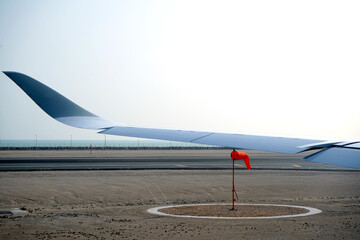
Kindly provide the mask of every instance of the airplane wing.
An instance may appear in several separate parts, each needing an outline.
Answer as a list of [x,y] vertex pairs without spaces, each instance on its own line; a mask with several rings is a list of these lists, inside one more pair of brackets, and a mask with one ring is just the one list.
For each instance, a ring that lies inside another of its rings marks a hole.
[[40,108],[57,121],[70,126],[87,129],[100,130],[99,133],[106,134],[123,136],[144,138],[185,142],[195,143],[233,148],[258,150],[274,152],[294,154],[314,149],[324,149],[304,158],[303,160],[330,164],[355,168],[360,168],[360,141],[345,142],[339,141],[330,141],[307,139],[263,136],[210,132],[192,131],[161,129],[120,126],[116,123],[104,119],[88,111],[74,103],[62,95],[38,81],[22,73],[6,71],[4,73],[20,87]]

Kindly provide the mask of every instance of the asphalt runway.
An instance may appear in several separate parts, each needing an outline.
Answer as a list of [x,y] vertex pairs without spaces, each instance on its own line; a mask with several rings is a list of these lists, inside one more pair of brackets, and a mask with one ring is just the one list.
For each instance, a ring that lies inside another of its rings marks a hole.
[[[232,150],[136,150],[117,150],[113,151],[109,150],[105,151],[93,151],[91,154],[87,151],[6,151],[0,152],[0,171],[16,171],[59,170],[137,170],[160,169],[193,169],[195,170],[228,169],[232,168],[232,161],[229,155]],[[246,151],[250,157],[252,169],[261,170],[329,170],[356,171],[356,169],[323,164],[300,160],[309,153],[296,155],[273,153],[257,151]],[[240,170],[247,170],[243,161],[236,161],[236,168]]]

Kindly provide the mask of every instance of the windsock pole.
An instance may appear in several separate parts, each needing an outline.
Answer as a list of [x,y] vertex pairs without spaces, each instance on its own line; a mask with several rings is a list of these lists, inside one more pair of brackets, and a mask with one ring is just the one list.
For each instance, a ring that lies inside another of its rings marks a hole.
[[235,148],[234,148],[231,154],[231,157],[233,161],[233,170],[232,187],[232,209],[230,210],[235,210],[235,200],[236,202],[235,195],[237,199],[238,201],[238,197],[235,188],[235,160],[244,160],[245,163],[248,169],[251,169],[249,156],[245,153],[236,151]]
[[[234,164],[235,160],[233,160],[233,182],[232,180],[233,185],[232,194],[232,210],[235,210],[235,192],[236,194],[235,189],[235,174],[234,176],[235,171],[234,170],[235,170],[235,166]],[[237,194],[236,195],[237,197]]]

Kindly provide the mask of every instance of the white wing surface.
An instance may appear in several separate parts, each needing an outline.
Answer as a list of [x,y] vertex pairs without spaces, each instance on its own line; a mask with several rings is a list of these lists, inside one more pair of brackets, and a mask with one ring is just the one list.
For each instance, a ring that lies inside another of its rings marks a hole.
[[208,132],[175,130],[120,126],[113,122],[104,119],[82,108],[54,90],[34,79],[21,73],[15,72],[3,72],[12,80],[43,110],[50,116],[60,122],[74,127],[98,130],[103,134],[165,140],[196,143],[234,148],[259,150],[293,154],[313,149],[323,148],[323,150],[307,157],[304,160],[324,163],[356,168],[360,168],[360,141],[356,142],[336,142],[320,140],[250,135]]
[[304,151],[310,149],[302,146],[316,143],[320,143],[323,141],[302,139],[277,137],[261,136],[237,134],[191,131],[175,130],[157,129],[149,128],[127,127],[115,126],[100,132],[105,134],[145,138],[167,140],[183,142],[187,142],[219,146],[242,149],[250,149],[293,154]]

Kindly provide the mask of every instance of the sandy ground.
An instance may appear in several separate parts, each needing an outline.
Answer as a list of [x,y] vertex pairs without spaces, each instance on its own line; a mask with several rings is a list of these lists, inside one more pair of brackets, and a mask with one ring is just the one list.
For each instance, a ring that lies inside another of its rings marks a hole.
[[30,213],[23,215],[0,215],[0,239],[189,239],[360,239],[360,172],[342,172],[258,170],[236,172],[237,192],[241,203],[263,203],[299,205],[318,208],[324,212],[313,216],[283,219],[261,220],[234,220],[188,219],[158,216],[149,214],[146,210],[153,207],[171,204],[231,202],[231,170],[139,170],[135,171],[55,171],[33,172],[0,172],[0,211],[24,206]]
[[234,205],[234,210],[228,211],[233,208],[231,204],[224,204],[226,205],[216,203],[215,205],[211,204],[189,205],[176,205],[173,207],[159,209],[158,213],[163,213],[177,215],[209,217],[234,217],[238,218],[245,217],[269,217],[290,215],[303,214],[307,213],[310,211],[304,208],[285,206],[262,205],[250,204],[244,205],[240,204]]

